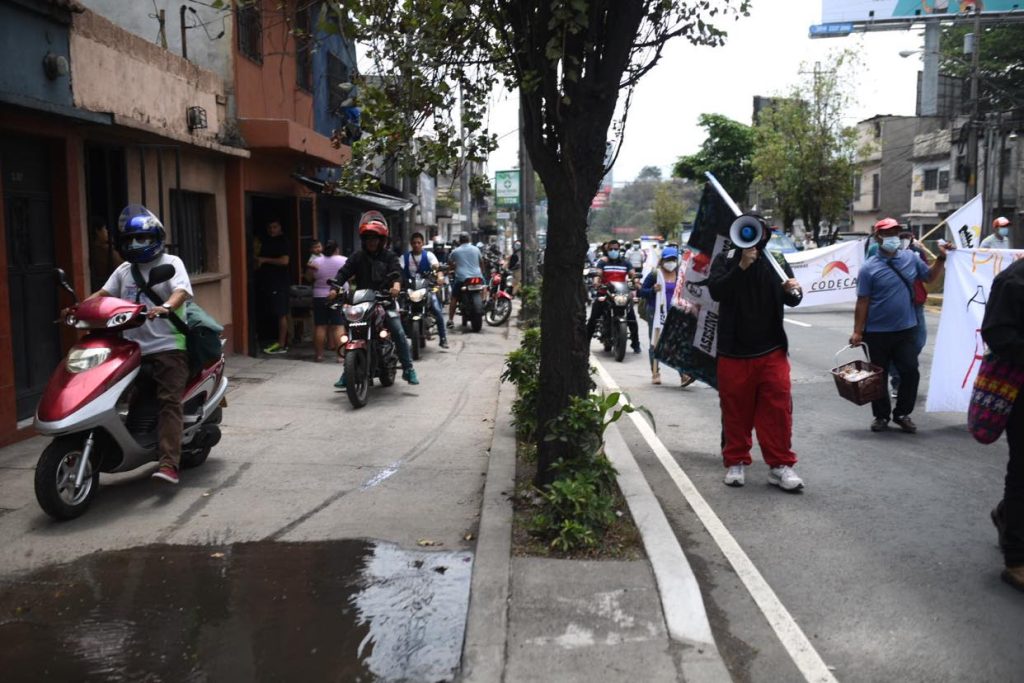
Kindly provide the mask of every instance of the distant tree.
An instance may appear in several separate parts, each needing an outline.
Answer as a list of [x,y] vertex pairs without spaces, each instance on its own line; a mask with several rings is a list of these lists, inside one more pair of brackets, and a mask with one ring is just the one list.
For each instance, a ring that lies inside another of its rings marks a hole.
[[816,68],[808,80],[794,87],[788,96],[762,112],[760,122],[755,131],[755,150],[753,161],[755,176],[774,198],[785,227],[790,227],[795,217],[801,217],[806,228],[812,231],[815,241],[820,243],[822,221],[834,226],[847,210],[852,196],[856,133],[855,129],[844,125],[844,116],[849,109],[848,72],[852,65],[852,52],[842,52],[833,56],[824,68]]
[[[978,46],[979,52],[979,103],[981,112],[1013,109],[1024,106],[1024,30],[1024,23],[983,28]],[[971,73],[970,55],[963,55],[964,36],[973,30],[970,22],[944,28],[940,42],[940,70],[945,74],[965,79],[965,89]]]
[[656,166],[646,166],[642,168],[637,177],[637,181],[660,181],[662,178],[662,173],[660,168]]
[[692,155],[680,157],[673,168],[673,176],[703,182],[705,178],[705,172],[712,172],[735,201],[743,203],[754,176],[752,162],[755,138],[752,128],[722,115],[721,114],[700,114],[699,125],[706,130],[707,136],[699,151]]
[[685,207],[669,183],[663,183],[656,190],[653,209],[653,221],[655,229],[662,235],[669,239],[676,232],[683,220]]

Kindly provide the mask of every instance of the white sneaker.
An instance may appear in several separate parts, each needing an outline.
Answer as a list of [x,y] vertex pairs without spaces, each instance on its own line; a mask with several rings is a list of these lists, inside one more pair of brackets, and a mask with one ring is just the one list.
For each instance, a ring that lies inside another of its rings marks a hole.
[[804,484],[801,478],[795,472],[791,466],[780,466],[782,467],[771,468],[769,472],[768,483],[777,486],[786,491],[797,491],[803,488]]
[[729,467],[724,479],[724,483],[729,486],[740,487],[745,484],[745,465],[740,464]]

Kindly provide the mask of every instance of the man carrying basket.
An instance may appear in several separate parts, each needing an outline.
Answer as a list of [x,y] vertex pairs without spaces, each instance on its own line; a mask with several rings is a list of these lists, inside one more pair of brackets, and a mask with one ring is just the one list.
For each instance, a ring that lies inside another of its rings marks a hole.
[[894,412],[888,392],[872,403],[873,421],[869,429],[874,432],[887,431],[890,419],[904,432],[914,433],[918,430],[910,417],[916,402],[920,376],[918,365],[919,350],[915,342],[915,328],[918,322],[914,308],[914,282],[932,282],[942,274],[947,253],[953,247],[940,243],[940,253],[931,266],[927,266],[915,253],[900,249],[900,225],[894,218],[885,218],[875,223],[873,236],[880,246],[878,252],[863,264],[858,277],[854,329],[849,341],[851,346],[867,344],[872,364],[885,369],[894,366],[899,371],[900,380]]

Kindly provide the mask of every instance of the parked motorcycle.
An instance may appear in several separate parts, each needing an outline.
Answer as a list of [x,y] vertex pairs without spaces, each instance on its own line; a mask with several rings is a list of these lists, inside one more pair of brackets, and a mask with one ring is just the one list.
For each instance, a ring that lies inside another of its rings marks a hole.
[[400,302],[403,326],[407,335],[412,357],[415,361],[420,358],[421,350],[426,347],[426,341],[437,324],[433,314],[431,296],[439,296],[439,289],[436,279],[431,275],[421,276],[417,274],[402,295]]
[[615,361],[620,362],[624,360],[629,334],[628,317],[634,306],[634,296],[628,284],[624,282],[611,282],[599,287],[597,301],[606,303],[603,313],[599,320],[597,334],[606,352],[614,351]]
[[469,323],[473,332],[479,332],[482,327],[484,308],[482,292],[485,287],[483,277],[470,277],[463,282],[459,292],[457,315],[461,313],[463,326]]
[[514,281],[511,272],[505,269],[499,269],[492,273],[489,286],[489,297],[485,307],[485,320],[489,326],[499,326],[505,323],[511,316],[513,295],[512,293]]
[[[143,364],[138,343],[123,338],[120,332],[147,324],[146,305],[111,297],[101,297],[80,302],[61,269],[55,270],[60,285],[73,296],[75,302],[62,322],[71,327],[89,332],[74,345],[52,375],[36,410],[35,427],[40,434],[53,437],[36,464],[34,484],[37,501],[45,512],[56,519],[67,520],[84,514],[99,489],[99,474],[125,472],[158,460],[157,416],[159,407],[149,366]],[[203,367],[188,380],[182,400],[183,422],[181,468],[201,466],[221,437],[222,408],[229,381],[224,376],[224,355]],[[172,265],[153,267],[148,282],[150,286],[169,280],[175,273]]]
[[[364,407],[368,401],[368,391],[374,377],[378,378],[382,386],[387,387],[394,383],[398,362],[396,346],[386,325],[387,316],[398,317],[400,313],[389,295],[368,289],[354,291],[351,304],[340,304],[338,299],[333,305],[342,307],[348,330],[341,336],[338,354],[344,356],[344,369],[347,395],[354,408]],[[329,280],[330,286],[340,289],[335,281]]]

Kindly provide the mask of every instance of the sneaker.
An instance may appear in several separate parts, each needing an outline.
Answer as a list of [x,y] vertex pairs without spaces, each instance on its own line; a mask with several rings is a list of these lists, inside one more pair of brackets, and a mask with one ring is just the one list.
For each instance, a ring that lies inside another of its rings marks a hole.
[[633,346],[632,349],[634,354],[638,354],[641,353],[641,349],[640,346],[636,345],[638,346]]
[[337,389],[346,389],[346,378],[345,374],[342,374],[338,381],[333,385]]
[[263,349],[263,353],[271,355],[275,355],[284,354],[288,352],[288,347],[281,346],[276,341]]
[[729,467],[724,479],[724,483],[729,486],[736,487],[742,487],[745,483],[745,465],[740,464]]
[[447,341],[448,340],[441,340],[439,344],[439,347],[443,349],[449,349],[449,345]]
[[453,320],[448,320],[446,324],[446,328],[449,329],[454,329],[454,324]]
[[802,480],[795,472],[791,466],[781,466],[770,469],[768,479],[769,484],[777,486],[786,491],[797,491],[803,488],[804,484]]
[[917,428],[915,424],[909,416],[894,416],[893,421],[904,433],[917,433]]
[[165,481],[171,484],[177,485],[179,482],[179,476],[176,468],[168,465],[164,465],[151,475],[151,478]]
[[402,375],[402,379],[406,381],[411,385],[418,385],[419,383],[415,370],[412,368],[403,371]]
[[1012,587],[1020,591],[1024,591],[1024,565],[1007,567],[1002,572],[1001,577],[1003,581]]
[[870,428],[872,432],[880,432],[887,431],[889,427],[889,421],[884,418],[875,418],[871,424]]
[[680,374],[680,386],[684,388],[689,386],[695,382],[696,378],[690,375],[686,374]]

